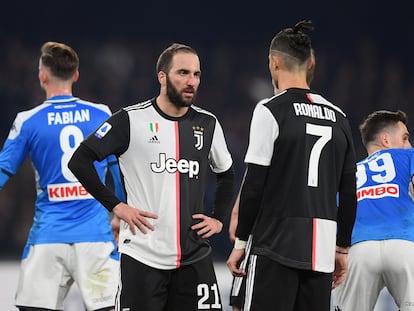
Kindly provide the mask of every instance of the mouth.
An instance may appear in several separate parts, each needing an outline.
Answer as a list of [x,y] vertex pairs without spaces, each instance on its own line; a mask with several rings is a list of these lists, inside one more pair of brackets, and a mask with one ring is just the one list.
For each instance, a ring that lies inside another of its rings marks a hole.
[[194,90],[185,90],[182,92],[183,96],[188,97],[193,97],[194,95]]

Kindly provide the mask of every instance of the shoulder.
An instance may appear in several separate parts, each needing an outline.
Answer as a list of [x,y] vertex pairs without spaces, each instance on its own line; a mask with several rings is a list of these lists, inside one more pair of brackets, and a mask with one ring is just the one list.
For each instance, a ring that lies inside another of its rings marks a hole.
[[31,119],[38,114],[42,112],[46,109],[50,107],[51,105],[47,103],[43,103],[31,109],[19,112],[16,116],[15,123],[17,122],[21,124]]
[[32,124],[36,125],[35,117],[40,113],[50,106],[51,105],[47,103],[43,103],[33,108],[17,113],[16,117],[14,121],[8,136],[9,139],[13,139],[17,137],[21,132],[24,127],[26,128]]
[[335,105],[324,97],[322,95],[310,92],[306,94],[308,98],[312,103],[321,104],[330,108],[334,110],[344,117],[346,117],[346,115],[342,109]]
[[77,103],[82,105],[96,109],[106,113],[109,115],[111,114],[111,111],[108,105],[100,103],[96,103],[80,99],[78,99]]
[[218,120],[216,116],[214,115],[216,114],[211,113],[211,112],[197,106],[193,105],[191,107],[195,112],[208,117],[215,118],[213,119]]
[[121,109],[122,111],[129,112],[139,111],[145,109],[149,108],[153,106],[152,100],[148,100],[141,102],[131,105],[125,107]]
[[411,157],[414,155],[414,148],[391,148],[393,149],[388,149],[384,150],[384,152],[387,151],[392,154],[399,155],[405,155]]

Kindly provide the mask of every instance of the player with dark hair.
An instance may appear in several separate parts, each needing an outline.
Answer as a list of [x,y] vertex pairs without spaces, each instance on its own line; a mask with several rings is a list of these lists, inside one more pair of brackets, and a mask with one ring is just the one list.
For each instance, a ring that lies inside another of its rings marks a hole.
[[367,117],[360,126],[362,141],[367,151],[368,157],[357,163],[357,213],[352,235],[352,245],[349,251],[349,272],[345,281],[333,291],[333,304],[337,310],[359,310],[363,311],[374,310],[379,295],[382,289],[386,287],[395,301],[400,310],[414,310],[414,205],[413,198],[414,152],[409,141],[409,133],[406,126],[407,118],[405,112],[380,110],[374,112]]
[[[41,48],[39,64],[39,82],[46,95],[46,101],[31,110],[18,113],[0,155],[0,189],[15,174],[28,155],[36,172],[37,195],[33,223],[23,252],[15,304],[21,310],[63,310],[64,301],[74,281],[78,286],[87,310],[113,310],[118,281],[119,267],[119,256],[112,232],[108,211],[87,192],[67,167],[69,159],[82,140],[99,126],[111,113],[108,106],[84,101],[72,95],[72,86],[79,78],[79,59],[77,53],[69,46],[56,42],[46,42]],[[120,181],[119,167],[115,157],[111,156],[98,163],[94,164],[101,180],[105,179],[107,168],[111,170],[118,197],[123,198],[123,191]]]
[[[238,266],[244,257],[248,236],[252,237],[251,251],[248,260],[245,300],[243,310],[330,310],[331,287],[341,283],[345,277],[347,269],[347,252],[350,242],[356,207],[355,172],[355,154],[350,127],[344,112],[319,94],[310,90],[307,80],[308,71],[314,61],[310,37],[304,32],[313,28],[311,22],[303,21],[279,32],[272,40],[269,53],[269,67],[273,83],[278,92],[275,96],[258,103],[251,119],[249,144],[245,159],[247,168],[240,194],[239,214],[234,248],[226,263],[234,276],[245,276],[245,271]],[[339,208],[336,198],[339,192]]]
[[[172,44],[160,54],[157,64],[157,74],[161,92],[157,97],[122,109],[108,119],[96,133],[85,140],[74,154],[69,164],[70,168],[91,193],[122,220],[119,238],[119,250],[121,254],[121,282],[117,305],[119,310],[173,311],[222,310],[221,300],[211,255],[210,237],[222,230],[223,222],[228,218],[234,193],[232,161],[220,123],[213,114],[193,105],[200,82],[201,71],[198,55],[193,48],[180,44]],[[126,190],[127,204],[121,202],[96,178],[92,162],[113,153],[118,157]],[[204,198],[209,168],[215,173],[217,180],[213,212],[211,216],[205,215]]]
[[[240,311],[244,303],[245,288],[245,284],[246,278],[242,276],[240,277],[234,277],[233,279],[232,286],[230,292],[230,303],[233,311]],[[232,210],[229,228],[229,237],[231,242],[234,243],[236,238],[235,236],[238,218],[240,198],[240,192],[237,197],[234,205]],[[309,87],[313,80],[314,76],[316,62],[315,61],[315,57],[313,49],[311,51],[311,59],[309,63],[306,80]],[[247,266],[246,266],[251,244],[251,239],[246,246],[246,251],[244,260],[240,263],[240,267],[245,271],[247,270]],[[275,95],[279,92],[274,85],[274,91]]]

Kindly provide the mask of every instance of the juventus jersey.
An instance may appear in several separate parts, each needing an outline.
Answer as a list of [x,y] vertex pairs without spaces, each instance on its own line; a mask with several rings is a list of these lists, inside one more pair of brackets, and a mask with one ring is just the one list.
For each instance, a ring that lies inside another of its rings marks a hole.
[[[252,232],[253,236],[252,253],[264,255],[285,265],[297,268],[328,272],[333,272],[336,241],[337,202],[336,197],[343,173],[355,173],[355,156],[350,128],[345,115],[341,110],[321,96],[304,89],[291,88],[257,104],[254,111],[251,122],[249,146],[245,158],[245,162],[267,167],[267,176],[262,199],[259,203],[260,209]],[[244,224],[239,222],[237,237],[242,232]],[[241,205],[240,214],[244,213]],[[243,232],[244,236],[250,232]]]
[[[104,241],[113,241],[112,229],[110,225],[108,211],[85,190],[68,168],[67,164],[73,153],[82,140],[97,129],[101,123],[109,117],[111,113],[106,105],[91,103],[72,96],[54,96],[33,109],[18,113],[0,155],[0,168],[3,177],[0,183],[1,188],[9,177],[15,174],[28,155],[31,159],[35,171],[37,194],[33,224],[28,237],[27,244],[89,242]],[[108,159],[96,165],[96,170],[103,181],[107,169]],[[112,156],[113,161],[117,160]]]
[[357,214],[352,235],[352,245],[362,241],[373,240],[400,239],[414,241],[414,204],[410,190],[411,178],[414,174],[414,149],[389,149],[378,151],[357,163],[357,197],[358,201]]
[[118,156],[121,173],[123,177],[128,205],[159,215],[157,220],[150,219],[155,229],[144,234],[137,230],[136,236],[132,234],[127,223],[121,222],[119,241],[119,251],[130,256],[147,265],[160,269],[172,269],[197,261],[210,254],[210,246],[208,240],[201,238],[191,228],[195,223],[191,215],[204,212],[204,194],[209,168],[215,173],[226,172],[232,165],[232,160],[227,148],[222,128],[213,114],[192,105],[184,116],[177,118],[168,116],[162,112],[156,104],[155,99],[124,108],[112,116],[92,135],[83,143],[101,159],[112,153]]

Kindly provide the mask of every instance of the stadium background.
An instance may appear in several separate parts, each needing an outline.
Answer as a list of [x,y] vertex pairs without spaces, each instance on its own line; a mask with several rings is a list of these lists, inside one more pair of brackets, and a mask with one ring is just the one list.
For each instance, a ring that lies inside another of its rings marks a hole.
[[[107,103],[114,112],[123,107],[154,96],[159,88],[155,72],[155,64],[160,51],[173,42],[187,43],[197,49],[201,58],[202,80],[196,104],[218,115],[224,129],[230,150],[234,158],[237,178],[240,183],[244,167],[243,158],[247,143],[248,128],[252,111],[256,101],[273,93],[268,71],[267,56],[270,40],[276,32],[303,19],[312,19],[316,30],[311,33],[317,61],[316,74],[312,87],[323,94],[347,113],[354,133],[358,160],[365,156],[358,132],[358,125],[367,114],[377,109],[404,110],[409,114],[409,130],[412,126],[414,90],[413,29],[414,12],[408,9],[408,3],[400,0],[381,4],[371,1],[349,1],[345,2],[307,1],[272,2],[259,0],[254,2],[222,1],[146,1],[107,1],[93,2],[75,0],[64,3],[47,0],[41,2],[33,1],[7,1],[0,11],[0,144],[4,142],[17,112],[34,107],[45,99],[37,78],[39,49],[42,43],[51,40],[67,43],[77,50],[80,57],[80,78],[74,87],[74,95],[88,100]],[[18,260],[33,218],[34,182],[30,161],[26,162],[0,193],[0,263]],[[229,254],[230,246],[226,227],[221,234],[212,239],[215,260],[221,264]],[[213,190],[211,186],[207,194],[211,197]]]

